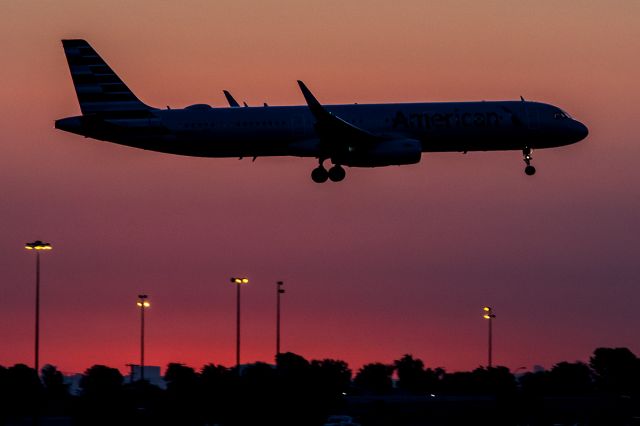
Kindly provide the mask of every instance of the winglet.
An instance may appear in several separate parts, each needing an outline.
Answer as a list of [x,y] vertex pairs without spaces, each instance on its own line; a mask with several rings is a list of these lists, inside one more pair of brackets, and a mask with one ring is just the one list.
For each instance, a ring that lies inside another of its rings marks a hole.
[[307,87],[301,80],[296,80],[308,105],[313,115],[318,119],[327,115],[331,115],[319,102]]
[[230,107],[239,107],[239,105],[238,103],[232,95],[227,90],[223,90],[223,92],[226,98],[228,103],[229,103]]

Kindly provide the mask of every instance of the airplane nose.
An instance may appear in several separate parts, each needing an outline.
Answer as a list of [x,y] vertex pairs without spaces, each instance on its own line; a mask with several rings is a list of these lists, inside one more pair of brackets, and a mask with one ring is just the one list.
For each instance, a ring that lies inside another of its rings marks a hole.
[[573,131],[576,141],[580,141],[586,138],[589,132],[587,127],[583,124],[581,122],[575,121],[574,120]]

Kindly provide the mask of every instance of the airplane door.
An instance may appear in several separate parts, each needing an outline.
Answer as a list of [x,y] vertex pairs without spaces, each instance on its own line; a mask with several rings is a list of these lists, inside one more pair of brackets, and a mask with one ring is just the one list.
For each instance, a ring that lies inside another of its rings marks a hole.
[[528,107],[525,103],[525,108],[527,120],[528,125],[530,129],[537,129],[539,126],[539,122],[538,109],[536,108],[532,108]]

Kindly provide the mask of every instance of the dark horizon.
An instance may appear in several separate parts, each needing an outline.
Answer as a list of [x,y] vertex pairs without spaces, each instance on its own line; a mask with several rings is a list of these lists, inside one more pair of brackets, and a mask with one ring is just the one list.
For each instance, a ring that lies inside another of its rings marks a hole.
[[638,401],[640,397],[640,359],[626,348],[596,348],[588,364],[561,362],[548,371],[527,372],[516,376],[504,367],[478,368],[469,372],[448,372],[438,369],[425,368],[423,361],[406,354],[390,364],[370,363],[354,374],[343,361],[335,360],[309,360],[290,352],[279,354],[275,365],[256,363],[239,370],[208,364],[199,371],[182,364],[170,363],[164,374],[164,386],[159,387],[140,377],[135,381],[128,381],[115,369],[102,365],[95,365],[85,371],[79,382],[79,393],[71,390],[55,367],[45,366],[42,370],[42,384],[37,378],[34,371],[23,365],[0,369],[0,400],[10,402],[0,413],[0,420],[17,423],[32,416],[37,424],[50,418],[70,424],[203,424],[246,425],[261,421],[270,424],[321,425],[332,414],[348,415],[365,425],[464,424],[479,418],[502,424],[557,424],[558,420],[602,424],[625,424],[637,418]]

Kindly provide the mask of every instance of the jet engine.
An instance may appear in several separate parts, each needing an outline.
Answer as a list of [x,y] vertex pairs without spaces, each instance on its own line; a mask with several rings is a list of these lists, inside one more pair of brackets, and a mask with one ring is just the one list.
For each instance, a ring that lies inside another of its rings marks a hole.
[[397,139],[395,140],[382,141],[369,145],[365,145],[349,146],[348,150],[332,157],[333,163],[353,167],[379,167],[395,165],[405,165],[418,163],[421,159],[422,147],[420,141],[413,139]]

